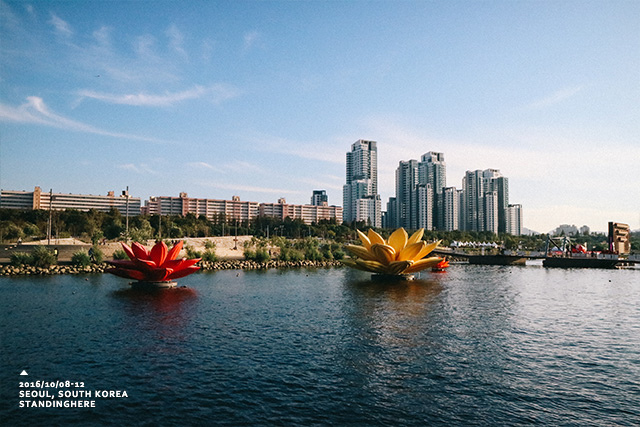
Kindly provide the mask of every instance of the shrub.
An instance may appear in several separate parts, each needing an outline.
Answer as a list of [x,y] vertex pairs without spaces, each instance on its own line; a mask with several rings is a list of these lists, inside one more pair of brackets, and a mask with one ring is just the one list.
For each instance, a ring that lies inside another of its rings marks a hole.
[[245,259],[254,261],[262,263],[267,261],[271,258],[268,250],[264,248],[259,248],[254,251],[250,249],[244,249],[244,255]]
[[216,243],[210,240],[206,240],[205,243],[205,247],[208,251],[209,250],[215,251],[216,247]]
[[30,254],[22,252],[13,252],[10,257],[10,261],[11,265],[16,266],[25,265],[29,265],[32,263],[32,259]]
[[341,249],[337,249],[332,251],[333,256],[334,260],[340,260],[344,258],[345,256],[345,252]]
[[283,261],[301,261],[305,259],[305,255],[301,250],[290,248],[282,248],[280,254],[279,259]]
[[39,267],[48,267],[56,263],[56,258],[53,252],[41,245],[38,245],[33,251],[31,256],[32,260],[32,265]]
[[245,248],[243,254],[244,258],[247,260],[253,260],[255,257],[255,251],[252,250],[248,248]]
[[205,261],[209,262],[213,262],[217,261],[217,256],[215,252],[216,251],[207,250],[203,253],[202,258],[202,260]]
[[88,253],[83,250],[82,251],[78,251],[72,254],[71,261],[73,265],[78,266],[85,267],[91,264],[91,260],[89,255],[88,254]]
[[255,259],[253,259],[257,262],[265,262],[269,260],[270,259],[270,255],[267,249],[261,248],[256,250],[255,255]]
[[186,245],[185,248],[186,253],[188,258],[190,259],[197,258],[202,258],[202,254],[200,251],[196,251],[192,246]]
[[95,244],[92,248],[93,262],[98,263],[98,264],[103,262],[104,258],[104,254],[100,248],[96,245]]
[[124,251],[125,250],[120,249],[113,251],[113,259],[116,260],[123,260],[128,259],[128,257]]
[[319,261],[323,259],[322,255],[318,249],[317,247],[307,247],[305,250],[305,259],[312,261]]

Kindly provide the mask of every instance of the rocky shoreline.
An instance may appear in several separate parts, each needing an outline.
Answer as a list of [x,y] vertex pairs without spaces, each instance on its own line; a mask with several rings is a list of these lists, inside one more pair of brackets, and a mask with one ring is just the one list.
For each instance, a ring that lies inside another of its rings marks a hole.
[[[307,260],[299,261],[290,261],[270,260],[262,263],[248,260],[221,260],[223,261],[208,262],[202,261],[198,264],[201,268],[201,271],[212,271],[237,269],[242,270],[259,270],[293,268],[325,268],[343,266],[339,261],[311,261]],[[68,274],[102,274],[109,266],[105,263],[93,264],[85,267],[81,266],[67,265],[61,264],[48,267],[38,267],[22,265],[21,266],[5,265],[0,265],[0,276],[32,276],[45,275]]]

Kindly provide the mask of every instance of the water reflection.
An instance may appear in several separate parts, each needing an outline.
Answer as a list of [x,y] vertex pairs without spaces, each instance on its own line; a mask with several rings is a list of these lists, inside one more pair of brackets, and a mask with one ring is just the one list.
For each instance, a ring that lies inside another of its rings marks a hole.
[[430,279],[410,281],[382,282],[359,279],[345,275],[343,306],[343,314],[346,320],[346,328],[338,356],[349,382],[382,397],[402,393],[411,387],[411,383],[422,377],[428,369],[423,362],[426,353],[431,353],[429,336],[432,326],[431,311],[443,288],[439,281]]
[[123,332],[131,336],[131,343],[135,343],[146,351],[159,351],[164,352],[171,351],[180,352],[180,344],[186,342],[189,337],[188,329],[194,315],[195,307],[198,297],[194,289],[182,287],[154,289],[144,289],[128,288],[115,291],[111,294],[123,314],[121,327]]

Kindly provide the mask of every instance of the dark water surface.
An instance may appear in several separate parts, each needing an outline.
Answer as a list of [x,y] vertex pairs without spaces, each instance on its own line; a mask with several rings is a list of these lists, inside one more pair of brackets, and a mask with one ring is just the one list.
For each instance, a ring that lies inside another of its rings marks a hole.
[[[340,269],[201,272],[178,281],[189,288],[141,293],[128,289],[125,280],[107,275],[0,278],[2,369],[0,419],[3,425],[377,425],[640,425],[640,270],[553,270],[538,266],[508,267],[454,265],[445,273],[423,273],[419,281],[390,284],[371,283],[368,274]],[[85,390],[126,390],[127,398],[93,398],[96,408],[19,408],[20,381],[84,381]]]

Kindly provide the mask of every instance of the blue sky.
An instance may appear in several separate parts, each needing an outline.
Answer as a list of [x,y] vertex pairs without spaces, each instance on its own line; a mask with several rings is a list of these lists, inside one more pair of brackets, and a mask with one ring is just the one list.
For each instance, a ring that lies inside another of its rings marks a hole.
[[194,197],[274,202],[281,196],[291,203],[308,203],[313,189],[327,189],[330,204],[342,205],[346,153],[356,139],[378,140],[380,190],[384,206],[395,190],[395,170],[400,160],[418,159],[427,151],[445,152],[448,185],[460,188],[465,170],[496,168],[510,179],[510,202],[523,204],[525,227],[545,233],[563,222],[605,231],[609,220],[640,226],[640,1],[221,1],[108,1],[100,2],[50,1],[16,2],[0,0],[0,187],[9,190],[32,190],[34,186],[63,193],[104,194],[129,187],[134,196],[176,196],[183,191]]

